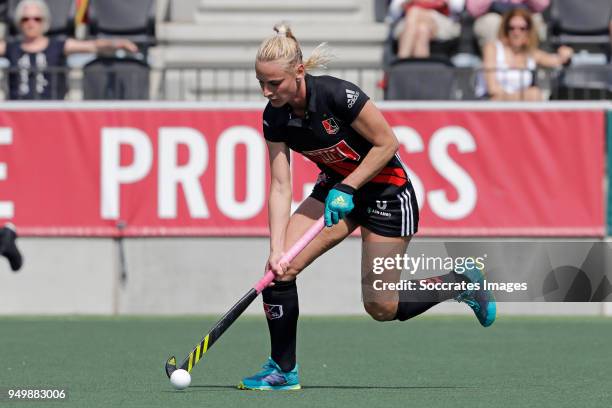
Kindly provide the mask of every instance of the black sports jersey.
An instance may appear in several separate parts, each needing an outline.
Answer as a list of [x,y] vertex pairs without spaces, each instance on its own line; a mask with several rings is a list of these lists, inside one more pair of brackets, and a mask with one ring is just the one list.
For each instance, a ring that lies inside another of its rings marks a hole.
[[[330,76],[313,76],[308,74],[305,76],[307,105],[304,119],[294,115],[289,103],[277,109],[268,103],[263,115],[263,129],[266,140],[273,142],[285,142],[289,148],[302,154],[314,162],[321,170],[334,179],[342,179],[350,174],[361,162],[372,147],[371,143],[354,130],[350,125],[356,118],[369,98],[362,90],[350,82]],[[393,190],[407,183],[408,177],[398,156],[396,154],[380,172],[362,188],[380,191],[392,186]]]

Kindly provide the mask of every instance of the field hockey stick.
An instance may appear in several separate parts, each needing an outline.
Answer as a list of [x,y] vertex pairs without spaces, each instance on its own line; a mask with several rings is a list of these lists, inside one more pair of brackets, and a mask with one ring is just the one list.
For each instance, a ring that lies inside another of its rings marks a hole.
[[[258,281],[237,303],[233,305],[230,309],[210,330],[182,362],[178,367],[175,356],[170,357],[165,364],[165,370],[168,377],[178,368],[186,370],[190,372],[203,356],[222,335],[237,319],[263,290],[272,282],[275,276],[272,270],[268,269],[263,278]],[[286,263],[292,261],[318,234],[323,228],[325,223],[322,216],[281,258],[280,263]]]

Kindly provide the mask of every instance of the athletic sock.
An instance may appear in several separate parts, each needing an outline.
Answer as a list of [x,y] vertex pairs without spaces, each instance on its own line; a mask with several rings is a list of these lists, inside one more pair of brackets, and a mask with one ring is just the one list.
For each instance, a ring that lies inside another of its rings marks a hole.
[[418,290],[403,290],[399,292],[399,299],[398,308],[396,316],[396,320],[404,321],[416,316],[426,311],[432,307],[446,300],[454,298],[464,291],[460,290],[424,290],[418,289],[421,281],[425,281],[429,283],[452,283],[471,282],[461,274],[452,271],[448,274],[426,279],[410,280]]
[[0,228],[0,255],[4,256],[9,260],[10,266],[13,271],[18,271],[21,267],[23,262],[23,258],[16,245],[16,241],[17,235],[14,228],[13,224],[6,224],[4,227]]
[[297,325],[299,310],[298,294],[295,280],[291,281],[274,281],[275,285],[267,288],[262,292],[264,309],[267,319],[271,342],[271,357],[279,366],[285,372],[291,371],[296,366],[296,347]]

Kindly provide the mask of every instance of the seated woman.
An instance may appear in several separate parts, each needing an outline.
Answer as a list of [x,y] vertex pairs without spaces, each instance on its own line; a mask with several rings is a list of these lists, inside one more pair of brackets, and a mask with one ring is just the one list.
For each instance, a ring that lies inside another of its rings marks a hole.
[[50,38],[45,35],[50,25],[50,12],[45,2],[41,0],[22,0],[17,6],[15,12],[15,25],[19,28],[21,35],[18,40],[8,42],[0,41],[0,54],[8,59],[10,64],[9,73],[9,99],[18,100],[45,99],[63,99],[66,92],[66,78],[64,70],[66,66],[66,55],[73,53],[91,53],[110,52],[120,48],[130,52],[137,52],[138,48],[133,42],[122,39],[102,39],[87,41],[83,41],[70,38],[65,40]]
[[448,0],[395,0],[392,6],[397,8],[399,2],[405,10],[405,18],[398,23],[394,32],[394,36],[398,41],[398,49],[397,54],[398,58],[407,58],[412,57],[425,58],[430,56],[430,41],[435,39],[445,41],[459,37],[461,29],[456,13],[450,11]]
[[517,8],[506,13],[503,17],[498,34],[498,41],[487,43],[483,49],[483,61],[485,73],[486,95],[493,100],[518,100],[539,101],[543,99],[542,92],[534,83],[534,72],[537,66],[552,67],[557,67],[561,66],[570,60],[574,51],[568,46],[561,46],[556,53],[548,53],[538,49],[538,36],[534,27],[531,14],[527,9]]

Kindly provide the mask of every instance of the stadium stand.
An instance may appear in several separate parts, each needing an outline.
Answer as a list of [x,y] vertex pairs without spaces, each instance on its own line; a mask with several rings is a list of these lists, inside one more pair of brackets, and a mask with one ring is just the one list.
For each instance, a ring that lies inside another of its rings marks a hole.
[[593,0],[586,2],[577,2],[569,0],[553,0],[550,11],[549,34],[551,44],[554,48],[562,44],[569,45],[580,52],[574,57],[571,65],[560,72],[554,73],[551,99],[612,99],[612,66],[610,60],[611,42],[609,30],[609,25],[612,20],[612,2],[608,0]]
[[469,68],[458,68],[453,65],[448,58],[431,57],[422,59],[416,58],[397,60],[392,63],[387,72],[387,78],[384,99],[389,100],[472,100],[476,99],[475,92],[475,86],[477,78],[476,71]]
[[448,59],[425,58],[425,59],[413,58],[398,60],[392,63],[388,72],[388,80],[385,95],[385,99],[390,100],[447,100],[454,99],[455,79],[455,72],[452,65]]
[[[169,3],[169,20],[158,24],[158,63],[168,69],[162,91],[162,97],[172,99],[225,99],[260,100],[259,88],[253,78],[253,62],[256,51],[262,39],[272,34],[272,26],[282,20],[290,22],[303,47],[306,56],[320,42],[327,42],[337,57],[330,67],[329,73],[359,83],[366,93],[374,97],[382,92],[375,86],[380,77],[380,70],[382,46],[387,30],[385,23],[375,21],[374,1],[340,0],[333,1],[315,0],[300,2],[277,0],[182,0]],[[176,87],[181,80],[185,87]]]
[[573,66],[567,67],[553,78],[553,82],[551,99],[572,100],[612,100],[612,64],[594,65]]
[[612,18],[612,0],[592,0],[581,2],[570,0],[553,0],[550,10],[550,21],[549,25],[551,42],[554,47],[563,44],[568,45],[578,49],[585,48],[593,51],[605,53],[609,58],[610,50],[610,40],[609,25]]
[[[87,25],[90,38],[126,37],[136,42],[141,50],[140,61],[122,63],[121,54],[92,63],[93,54],[69,65],[70,88],[69,99],[94,98],[117,96],[173,100],[261,100],[260,91],[252,76],[253,57],[261,40],[272,33],[272,25],[283,20],[288,21],[301,42],[306,56],[318,43],[327,42],[336,56],[327,73],[355,82],[372,98],[425,98],[429,90],[415,90],[410,83],[395,90],[384,88],[384,83],[397,84],[401,77],[400,73],[410,71],[412,76],[424,61],[395,63],[397,42],[392,36],[393,24],[385,14],[389,5],[388,0],[313,0],[306,3],[277,0],[135,0],[89,0]],[[578,52],[571,66],[558,70],[538,70],[537,75],[540,85],[554,98],[603,98],[608,94],[590,91],[594,89],[609,89],[612,81],[606,68],[594,68],[593,74],[587,74],[594,58],[598,61],[595,65],[610,64],[610,39],[608,29],[612,5],[609,0],[593,0],[577,6],[571,0],[552,0],[550,10],[545,15],[549,28],[549,43],[543,45],[550,50],[563,43],[587,50],[588,54]],[[454,88],[442,96],[435,88],[430,91],[435,99],[473,99],[476,73],[481,64],[481,55],[473,28],[474,18],[466,10],[460,15],[462,28],[460,37],[449,41],[433,41],[431,47],[432,59],[445,71],[454,70]],[[47,0],[53,15],[51,36],[74,36],[75,6],[76,0]],[[150,83],[150,88],[147,92],[116,91],[129,82],[117,79],[129,71],[131,75],[147,75],[142,81],[131,81],[140,84]],[[105,77],[102,86],[93,86],[92,75],[99,77],[103,71],[109,73],[113,66],[118,67],[114,78]],[[17,0],[6,0],[7,22],[11,20]],[[15,35],[15,27],[8,23],[10,35]],[[384,73],[389,81],[380,81]]]

